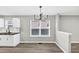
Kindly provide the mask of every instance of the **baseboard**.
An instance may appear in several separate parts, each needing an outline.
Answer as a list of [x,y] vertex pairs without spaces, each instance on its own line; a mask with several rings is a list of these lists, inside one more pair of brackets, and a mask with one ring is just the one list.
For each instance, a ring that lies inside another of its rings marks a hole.
[[71,43],[79,43],[79,41],[71,41]]
[[[54,41],[22,41],[19,43],[57,43]],[[71,41],[71,43],[79,43],[79,41]]]
[[54,41],[22,41],[19,43],[57,43]]

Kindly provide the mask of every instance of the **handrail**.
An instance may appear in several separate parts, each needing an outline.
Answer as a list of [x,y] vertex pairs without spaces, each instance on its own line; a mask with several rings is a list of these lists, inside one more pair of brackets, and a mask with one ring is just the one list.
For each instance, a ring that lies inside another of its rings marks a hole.
[[57,31],[59,32],[70,35],[72,35],[72,33],[61,31]]

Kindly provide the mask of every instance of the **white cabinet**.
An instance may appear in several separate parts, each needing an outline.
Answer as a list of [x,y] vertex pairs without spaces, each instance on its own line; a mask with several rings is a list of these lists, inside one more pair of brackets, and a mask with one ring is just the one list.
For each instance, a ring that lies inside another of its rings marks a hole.
[[20,34],[17,34],[13,36],[14,38],[14,46],[18,45],[20,42]]
[[5,20],[5,26],[6,28],[11,27],[9,28],[13,27],[13,20]]
[[6,31],[6,29],[4,28],[0,28],[0,33],[5,33]]
[[[16,17],[18,18],[6,19],[5,18],[5,22],[3,18],[0,18],[0,33],[5,33],[9,31],[9,29],[11,33],[19,33],[20,31],[20,18]],[[15,46],[20,43],[20,34],[17,34],[13,35],[0,35],[0,46]],[[5,25],[5,26],[4,27],[4,25]]]
[[9,20],[5,20],[5,24],[6,28],[11,27],[9,28],[14,27],[20,27],[20,18],[13,18]]
[[0,18],[0,28],[3,27],[4,27],[4,18]]
[[[2,35],[0,35],[0,46],[4,46],[5,44],[6,36]],[[4,44],[3,45],[3,43],[4,43]]]
[[[3,46],[13,46],[13,44],[14,40],[12,35],[5,35],[6,39],[4,42],[5,42],[5,45]],[[3,40],[4,40],[4,39],[3,38]],[[4,44],[4,43],[3,42],[3,44]]]
[[7,33],[9,29],[11,32],[20,32],[20,18],[16,17],[17,18],[7,19],[4,20],[4,18],[0,18],[0,33],[3,33],[7,31]]
[[7,41],[8,41],[7,36],[3,35],[0,35],[0,46],[5,46]]
[[18,32],[20,32],[20,18],[13,18],[9,20],[5,20],[5,28],[8,30],[6,31],[10,30],[10,32],[15,32],[13,33]]
[[15,34],[17,35],[0,35],[0,46],[17,46],[20,42],[20,34]]

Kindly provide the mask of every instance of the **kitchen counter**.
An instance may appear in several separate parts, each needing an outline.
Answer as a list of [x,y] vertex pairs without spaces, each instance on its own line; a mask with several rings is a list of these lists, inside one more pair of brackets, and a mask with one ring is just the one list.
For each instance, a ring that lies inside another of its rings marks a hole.
[[7,32],[3,33],[0,33],[0,35],[12,35],[19,34],[19,32],[16,33],[10,32],[7,33]]
[[12,32],[8,33],[7,32],[3,33],[0,33],[0,46],[17,46],[20,42],[20,35],[17,31],[16,33]]

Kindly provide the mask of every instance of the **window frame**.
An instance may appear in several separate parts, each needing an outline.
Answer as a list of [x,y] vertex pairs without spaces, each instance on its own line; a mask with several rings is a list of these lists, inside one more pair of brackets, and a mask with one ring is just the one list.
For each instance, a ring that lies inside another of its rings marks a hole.
[[[34,20],[30,20],[30,37],[50,37],[50,25],[50,20],[45,20],[48,21],[48,25],[49,25],[48,27],[43,27],[45,28],[41,27],[41,25],[42,21],[40,19],[39,22],[39,26],[35,28],[33,27],[32,26],[32,21],[36,21]],[[32,35],[32,29],[39,29],[39,35]],[[41,35],[41,29],[48,29],[48,35]]]

